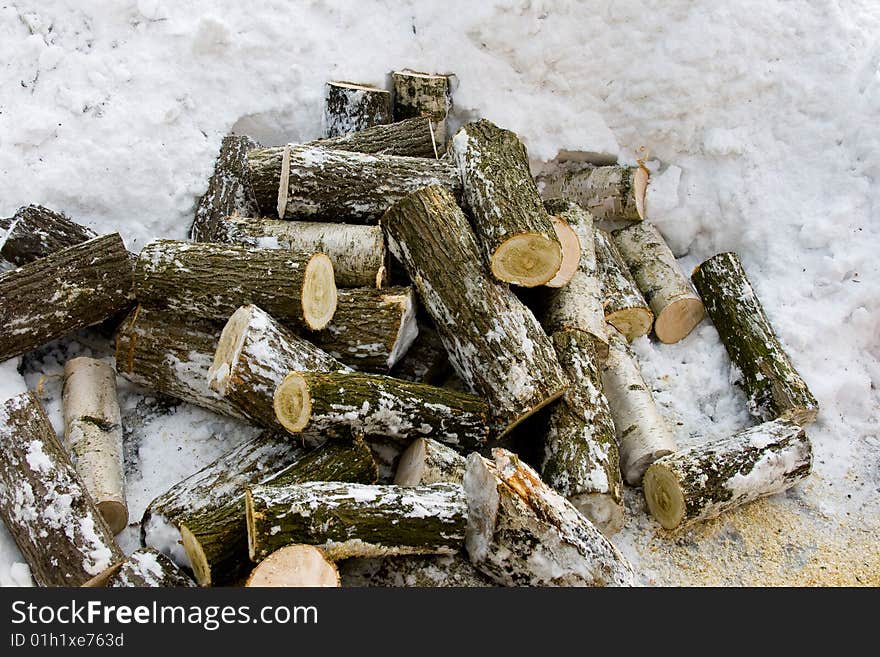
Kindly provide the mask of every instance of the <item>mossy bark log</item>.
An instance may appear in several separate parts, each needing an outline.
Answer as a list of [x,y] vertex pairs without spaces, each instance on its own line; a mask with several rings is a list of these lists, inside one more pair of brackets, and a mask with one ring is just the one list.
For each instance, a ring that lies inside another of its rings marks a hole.
[[629,167],[617,165],[594,167],[581,164],[574,164],[537,176],[538,186],[544,198],[563,197],[575,202],[587,209],[598,219],[614,221],[642,221],[645,217],[645,200],[648,178],[647,171],[638,167]]
[[654,321],[654,314],[645,300],[628,267],[609,234],[598,227],[595,231],[595,243],[596,259],[603,298],[602,303],[605,321],[624,335],[629,342],[650,332]]
[[413,343],[403,356],[392,368],[390,372],[391,376],[405,380],[438,385],[442,382],[450,370],[449,360],[441,338],[433,326],[419,321],[417,325],[418,333]]
[[105,586],[109,588],[141,588],[194,587],[195,583],[167,556],[151,548],[141,548],[129,555],[124,562],[119,565],[115,573],[111,575]]
[[392,73],[393,100],[393,113],[395,120],[409,119],[413,117],[428,117],[434,126],[434,136],[438,153],[442,154],[445,150],[446,133],[446,120],[451,104],[451,91],[449,85],[449,76],[424,73],[405,69]]
[[428,118],[418,117],[384,125],[380,125],[344,135],[307,142],[311,146],[320,146],[331,149],[369,154],[436,158],[435,142],[439,150],[443,142],[437,142],[435,136],[432,140],[431,125],[437,125]]
[[71,220],[63,214],[38,205],[31,205],[20,208],[12,218],[0,218],[0,230],[6,230],[6,236],[0,240],[0,257],[17,266],[25,264],[52,254],[60,250],[96,238],[97,234],[90,229]]
[[402,486],[413,486],[447,482],[462,484],[466,462],[465,458],[459,453],[447,446],[433,439],[427,438],[418,438],[404,451],[400,458],[395,475],[394,484]]
[[378,125],[392,123],[391,95],[389,91],[370,86],[342,81],[331,81],[325,85],[325,102],[323,123],[325,137],[335,137],[363,130]]
[[495,587],[494,582],[479,571],[472,565],[466,556],[456,555],[399,556],[372,559],[358,558],[344,560],[339,564],[343,587],[412,587],[425,588],[448,587]]

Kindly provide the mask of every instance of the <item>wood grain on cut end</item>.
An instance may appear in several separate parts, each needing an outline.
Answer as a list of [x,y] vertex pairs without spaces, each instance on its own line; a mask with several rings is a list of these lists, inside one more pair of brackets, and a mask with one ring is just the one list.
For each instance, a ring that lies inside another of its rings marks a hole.
[[545,235],[538,233],[524,233],[516,235],[501,243],[492,255],[491,262],[492,273],[497,279],[524,287],[533,287],[545,284],[555,276],[562,265],[563,253],[559,243],[549,240]]
[[648,334],[651,330],[654,319],[653,313],[646,307],[634,307],[630,308],[623,308],[614,312],[606,313],[605,320],[625,336],[628,342],[631,342],[637,338]]
[[580,263],[581,251],[581,245],[577,234],[565,220],[557,216],[551,216],[551,221],[562,250],[562,260],[559,269],[554,277],[548,281],[545,285],[552,288],[559,288],[567,285],[577,271]]
[[300,373],[292,372],[285,377],[276,389],[273,403],[277,420],[289,431],[295,433],[302,431],[308,423],[311,415],[311,398],[308,385],[304,377]]
[[324,254],[320,253],[312,256],[306,267],[302,291],[302,306],[304,319],[307,326],[313,330],[319,330],[325,328],[333,318],[337,304],[337,292],[332,261]]
[[645,498],[651,513],[665,529],[670,530],[678,526],[683,520],[685,511],[685,500],[680,486],[675,476],[661,464],[656,463],[649,467],[645,474],[642,482]]
[[334,563],[328,559],[322,549],[309,545],[291,545],[275,551],[254,568],[246,583],[246,587],[340,587],[339,573]]
[[686,337],[703,319],[705,315],[704,305],[696,295],[690,295],[670,303],[657,315],[654,325],[655,334],[660,341],[669,344],[675,343]]

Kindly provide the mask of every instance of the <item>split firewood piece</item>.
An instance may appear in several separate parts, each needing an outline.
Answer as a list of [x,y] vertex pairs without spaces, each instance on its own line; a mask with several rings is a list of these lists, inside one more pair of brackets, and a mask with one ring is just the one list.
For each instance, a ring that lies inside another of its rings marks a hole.
[[585,516],[607,535],[613,534],[622,528],[624,519],[623,490],[615,428],[607,400],[602,390],[600,367],[593,344],[587,335],[579,331],[561,331],[552,335],[556,352],[571,384],[561,401],[553,408],[544,442],[544,457],[541,470],[544,480],[568,500]]
[[392,123],[391,92],[371,86],[342,81],[332,81],[327,83],[325,89],[324,136],[329,138],[359,131],[378,125]]
[[386,373],[404,356],[418,335],[418,324],[416,314],[416,295],[413,287],[390,287],[382,289],[366,288],[344,289],[338,291],[338,306],[332,321],[324,330],[307,335],[309,339],[339,361],[360,371]]
[[710,316],[732,361],[741,374],[738,382],[748,396],[749,410],[753,415],[765,421],[785,416],[802,425],[814,421],[819,409],[818,403],[805,382],[796,370],[774,331],[737,255],[729,252],[719,254],[705,261],[695,269],[692,278],[705,302]]
[[580,240],[578,235],[570,224],[560,216],[552,215],[550,217],[556,236],[559,241],[562,251],[562,262],[555,276],[544,285],[549,288],[562,288],[567,286],[577,271],[581,253]]
[[551,172],[538,176],[538,185],[544,198],[564,197],[578,203],[589,211],[598,219],[616,221],[642,221],[645,217],[645,203],[648,181],[647,170],[641,167],[631,167],[616,165],[595,167],[581,164],[565,166]]
[[0,362],[109,318],[127,308],[132,302],[132,269],[130,255],[118,234],[114,233],[87,241],[61,250],[12,270],[0,274]]
[[[248,549],[248,530],[245,518],[245,501],[241,489],[236,487],[237,495],[222,506],[188,514],[180,519],[180,533],[184,549],[197,581],[201,586],[216,586],[234,583],[246,575],[251,566]],[[263,480],[263,484],[284,488],[308,482],[351,482],[355,484],[373,484],[377,478],[377,467],[370,450],[361,437],[349,435],[348,439],[329,441]],[[274,547],[278,548],[292,541],[287,541]]]
[[645,497],[652,514],[666,530],[713,517],[759,498],[784,491],[807,477],[812,469],[812,446],[802,427],[790,420],[777,419],[739,432],[728,438],[711,442],[668,455],[654,462],[645,474],[643,485]]
[[395,475],[394,484],[402,486],[415,486],[446,482],[462,484],[466,462],[463,456],[449,447],[433,439],[427,438],[418,438],[404,451],[400,458]]
[[654,322],[654,315],[638,287],[627,265],[609,234],[601,229],[595,228],[595,245],[596,259],[603,297],[603,304],[605,321],[623,334],[629,342],[650,332]]
[[224,218],[218,231],[218,238],[212,241],[241,244],[253,248],[277,248],[326,254],[332,262],[337,285],[341,287],[381,287],[386,277],[386,251],[381,227],[333,223],[325,223],[231,216]]
[[[548,294],[540,313],[542,324],[549,335],[558,331],[577,330],[589,335],[600,359],[607,357],[608,346],[607,329],[603,308],[603,292],[598,276],[593,234],[594,230],[592,216],[574,203],[559,199],[545,202],[548,211],[562,219],[571,229],[580,246],[578,257],[574,259],[575,268],[571,278],[565,286]],[[564,266],[569,262],[563,259]]]
[[530,172],[526,148],[515,133],[501,128],[486,120],[463,125],[453,138],[451,151],[460,173],[464,189],[463,198],[474,220],[474,226],[493,275],[499,280],[526,287],[543,285],[555,277],[563,262],[563,252],[551,219],[544,207]]
[[151,548],[141,548],[132,553],[118,568],[105,584],[107,588],[182,587],[194,587],[195,583],[167,556]]
[[687,336],[702,320],[705,314],[704,305],[681,270],[672,252],[655,226],[647,222],[641,222],[613,232],[613,240],[655,316],[654,331],[660,342],[675,343]]
[[[289,189],[285,218],[291,219],[362,224],[375,224],[382,213],[396,201],[421,187],[436,184],[449,186],[457,195],[461,193],[461,180],[456,166],[446,161],[423,158],[376,154],[366,154],[330,149],[322,146],[290,145]],[[275,210],[280,180],[282,153],[287,146],[252,150],[248,155],[250,178],[260,207],[266,214]]]
[[85,357],[68,360],[64,369],[63,401],[64,431],[67,445],[83,484],[113,533],[117,534],[125,528],[128,522],[128,509],[125,493],[121,415],[116,391],[116,373],[111,365],[101,360]]
[[295,543],[313,544],[323,548],[331,560],[353,557],[375,557],[412,554],[455,554],[464,544],[467,506],[461,485],[443,483],[426,486],[408,487],[331,482],[313,482],[296,485],[266,485],[249,487],[246,496],[246,507],[250,558],[257,563],[278,548]]
[[193,223],[190,230],[190,236],[193,241],[202,242],[220,241],[222,225],[225,218],[229,216],[256,216],[258,212],[256,201],[248,179],[248,171],[247,160],[249,151],[259,146],[255,141],[246,136],[230,134],[223,138],[213,172],[209,180],[207,189],[197,204]]
[[447,587],[495,587],[494,582],[483,574],[472,565],[467,557],[461,554],[452,555],[435,555],[393,556],[375,559],[355,558],[339,562],[342,586],[375,587],[415,587],[424,588]]
[[126,558],[113,539],[113,535],[78,476],[35,394],[26,391],[0,404],[0,516],[29,566],[35,582],[40,586],[79,586],[103,572],[112,564]]
[[244,413],[234,404],[208,387],[209,373],[222,328],[209,320],[182,317],[166,311],[137,306],[123,321],[117,330],[115,355],[116,369],[120,375],[138,385],[210,410],[223,415],[245,419]]
[[639,365],[623,336],[613,329],[610,333],[610,352],[602,370],[603,391],[609,403],[618,442],[621,472],[629,485],[638,486],[647,467],[657,459],[676,450],[675,438],[667,422],[657,408],[650,388],[643,379]]
[[311,545],[290,545],[279,549],[269,555],[254,568],[247,580],[245,587],[340,587],[340,574],[335,564],[329,560],[323,550]]
[[428,117],[435,128],[435,139],[438,154],[442,154],[445,149],[446,135],[446,120],[451,104],[451,94],[448,75],[431,74],[406,69],[392,73],[393,98],[393,114],[396,121],[413,117]]
[[353,372],[316,372],[296,371],[289,373],[275,389],[274,406],[277,419],[290,433],[297,434],[305,430],[322,435],[330,436],[348,427],[368,435],[379,435],[400,439],[431,437],[463,450],[481,448],[489,438],[488,419],[489,410],[486,402],[474,395],[459,393],[428,385],[405,381],[386,376]]
[[17,266],[48,256],[60,250],[96,238],[97,234],[91,230],[71,220],[63,214],[38,205],[30,205],[20,208],[12,218],[0,218],[0,231],[5,230],[6,234],[0,241],[0,257]]
[[436,330],[428,324],[417,322],[418,333],[413,343],[403,356],[391,369],[391,376],[405,380],[439,385],[449,372],[450,366],[448,357],[442,341]]
[[383,218],[390,250],[405,266],[419,293],[420,300],[433,320],[455,370],[468,386],[486,399],[493,414],[493,428],[501,435],[561,395],[567,384],[550,341],[533,315],[507,287],[492,280],[482,263],[477,242],[465,216],[448,190],[434,186],[424,188],[395,204]]
[[437,124],[427,117],[418,117],[383,125],[379,125],[366,129],[340,136],[307,142],[307,145],[360,153],[418,157],[436,158],[437,152],[441,145],[432,133],[431,127]]
[[135,293],[142,304],[166,308],[171,311],[195,317],[224,321],[241,305],[252,303],[260,306],[279,320],[301,329],[318,330],[328,326],[336,309],[337,295],[333,266],[326,254],[306,251],[248,248],[236,245],[197,243],[168,240],[155,240],[146,245],[139,256],[135,271]]
[[506,449],[493,448],[491,460],[474,453],[469,456],[463,485],[467,497],[468,519],[466,549],[473,564],[499,584],[509,586],[628,586],[633,584],[634,576],[630,565],[607,538],[567,500],[541,481],[536,472]]

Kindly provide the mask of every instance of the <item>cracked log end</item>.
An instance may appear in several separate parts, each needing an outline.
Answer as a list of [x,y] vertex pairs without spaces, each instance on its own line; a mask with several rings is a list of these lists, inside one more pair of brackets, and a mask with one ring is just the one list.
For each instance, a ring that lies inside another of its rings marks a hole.
[[232,314],[222,330],[212,364],[208,375],[209,387],[222,395],[227,394],[227,387],[233,375],[233,365],[238,362],[255,306],[250,304],[239,308]]
[[303,315],[305,322],[310,329],[317,330],[325,328],[333,318],[337,305],[337,291],[333,266],[329,257],[322,253],[313,255],[306,266],[302,291],[302,303]]
[[550,240],[547,236],[540,233],[520,233],[502,242],[491,256],[491,269],[494,276],[499,280],[525,287],[533,287],[544,285],[556,276],[563,262],[563,253],[559,242]]
[[688,335],[704,318],[705,310],[703,302],[693,296],[685,296],[667,305],[656,318],[654,325],[654,330],[657,337],[661,342],[669,344],[676,343]]
[[614,312],[606,313],[605,320],[625,336],[628,342],[632,342],[635,339],[644,335],[648,334],[651,330],[654,319],[653,313],[646,307],[633,307],[631,308],[624,308]]
[[561,288],[568,284],[578,269],[581,255],[581,246],[578,236],[565,220],[557,216],[551,216],[551,220],[554,230],[562,248],[562,258],[561,265],[555,276],[546,283],[546,287]]
[[323,550],[311,545],[290,545],[275,551],[254,568],[245,585],[247,587],[340,587],[339,573],[334,563],[327,558]]
[[305,379],[298,373],[294,372],[287,375],[277,387],[274,395],[273,404],[277,419],[283,427],[292,433],[297,433],[303,430],[310,420],[312,407],[309,389]]
[[181,541],[190,563],[197,583],[201,586],[207,587],[212,585],[211,569],[203,549],[199,541],[188,528],[185,524],[180,526]]
[[676,528],[682,522],[685,512],[685,499],[679,483],[675,475],[662,465],[655,463],[646,472],[642,483],[646,500],[651,513],[665,529],[670,530]]

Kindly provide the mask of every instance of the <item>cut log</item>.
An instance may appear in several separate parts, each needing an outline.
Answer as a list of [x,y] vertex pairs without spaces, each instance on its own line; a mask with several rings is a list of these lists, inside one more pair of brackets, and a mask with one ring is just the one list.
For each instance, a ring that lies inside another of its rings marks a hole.
[[702,320],[706,312],[702,302],[681,270],[672,252],[655,226],[645,221],[613,232],[613,239],[639,288],[655,315],[654,332],[660,342],[675,343],[687,336]]
[[254,568],[246,582],[246,587],[340,587],[340,574],[335,564],[327,558],[323,550],[310,545],[290,545],[277,550],[269,555]]
[[342,81],[330,81],[325,86],[324,137],[335,137],[363,130],[377,125],[388,124],[392,122],[391,92],[371,86]]
[[336,289],[333,266],[329,258],[322,253],[271,249],[254,249],[233,245],[183,242],[170,240],[154,240],[144,247],[138,259],[135,271],[135,290],[139,301],[144,305],[166,308],[170,311],[194,317],[224,321],[241,305],[257,304],[278,319],[302,329],[319,330],[328,325],[336,309]]
[[118,234],[111,234],[69,247],[0,275],[0,361],[6,360],[91,325],[105,320],[122,311],[132,303],[132,274],[130,256]]
[[400,439],[431,437],[461,449],[479,449],[488,439],[488,407],[484,401],[473,395],[449,391],[442,388],[371,374],[336,372],[324,373],[299,371],[289,373],[276,388],[274,406],[277,419],[290,433],[297,434],[306,430],[328,437],[348,428],[369,435],[378,435]]
[[240,244],[254,248],[277,248],[326,254],[332,262],[337,285],[341,287],[382,287],[386,277],[386,251],[381,227],[331,223],[320,223],[231,216],[223,219],[216,239],[211,241]]
[[643,296],[612,239],[605,231],[597,228],[595,232],[595,243],[597,267],[603,294],[603,305],[605,320],[624,335],[629,342],[650,332],[654,321],[654,314]]
[[567,286],[577,271],[581,253],[580,239],[575,231],[566,220],[559,216],[551,215],[551,220],[556,236],[559,241],[562,251],[562,262],[556,275],[544,285],[550,288],[561,288]]
[[819,409],[818,402],[794,367],[773,329],[737,255],[729,252],[719,254],[705,261],[695,269],[692,278],[705,302],[710,316],[732,361],[741,374],[738,382],[747,394],[750,413],[765,421],[785,416],[802,425],[814,421]]
[[[457,195],[461,190],[461,180],[456,167],[449,162],[424,158],[358,153],[329,149],[324,146],[290,146],[289,190],[285,218],[316,221],[364,224],[375,224],[382,213],[395,202],[409,193],[427,185],[437,184],[449,186]],[[250,178],[260,207],[265,214],[275,209],[280,179],[282,153],[285,147],[255,149],[249,153],[249,166]]]
[[759,498],[784,491],[808,476],[812,466],[812,446],[802,427],[788,420],[778,419],[739,432],[728,438],[711,442],[668,455],[654,462],[645,474],[643,486],[646,500],[652,514],[664,528],[671,529],[697,521],[711,518]]
[[442,146],[431,133],[431,125],[436,125],[429,118],[419,117],[384,125],[377,126],[333,138],[327,138],[307,143],[311,146],[320,146],[331,149],[369,154],[393,155],[400,156],[436,158],[435,143],[438,149]]
[[433,326],[418,321],[417,325],[418,333],[416,338],[404,355],[392,368],[390,374],[396,378],[412,381],[438,385],[443,381],[449,372],[450,366],[446,351],[439,335]]
[[413,117],[428,117],[434,126],[435,138],[438,153],[442,154],[445,149],[446,135],[446,118],[451,105],[451,99],[448,76],[424,73],[406,69],[392,73],[393,98],[393,114],[396,121]]
[[464,484],[468,507],[466,549],[473,564],[497,583],[506,586],[628,586],[633,584],[634,576],[630,565],[611,543],[572,504],[541,481],[536,472],[507,450],[494,447],[491,461],[475,453],[468,456]]
[[464,555],[454,555],[397,556],[374,559],[347,559],[339,563],[343,586],[374,587],[414,587],[423,588],[446,587],[495,587],[493,581],[478,571]]
[[124,557],[104,519],[96,508],[59,441],[39,401],[33,392],[24,392],[0,404],[0,509],[0,516],[29,566],[35,582],[40,586],[80,586]]
[[86,357],[68,360],[64,369],[63,401],[64,431],[67,444],[77,471],[86,489],[113,533],[117,534],[125,528],[128,522],[128,509],[125,493],[121,415],[116,390],[116,374],[112,366],[103,361]]
[[617,165],[593,167],[581,163],[563,167],[548,173],[538,176],[538,186],[544,198],[564,197],[581,205],[599,219],[613,221],[642,221],[645,217],[645,202],[648,180],[647,171],[640,167],[629,167]]
[[552,336],[557,354],[571,385],[561,401],[553,408],[544,442],[544,455],[541,471],[544,480],[568,500],[586,517],[608,536],[622,529],[624,519],[623,490],[615,428],[608,403],[602,391],[600,367],[595,350],[589,336],[579,331],[560,331]]
[[30,205],[19,209],[11,219],[0,219],[0,229],[6,230],[5,238],[0,239],[0,257],[17,266],[25,264],[52,254],[62,249],[70,247],[95,238],[98,235],[91,230],[71,220],[63,214],[38,205]]
[[610,333],[610,352],[602,371],[602,382],[604,393],[609,403],[618,442],[621,472],[629,485],[638,486],[648,466],[658,458],[675,451],[676,445],[673,434],[667,422],[657,408],[650,388],[643,379],[639,365],[623,336],[615,330]]
[[382,219],[390,249],[406,268],[418,291],[421,302],[433,320],[455,370],[468,386],[486,399],[493,413],[494,428],[500,435],[563,394],[566,383],[551,343],[533,315],[507,287],[492,280],[482,263],[476,241],[465,216],[448,190],[435,186],[422,189],[394,205]]
[[257,143],[248,137],[230,134],[224,137],[206,191],[197,204],[193,223],[190,230],[190,239],[200,242],[224,241],[219,239],[224,218],[237,215],[254,217],[257,213],[256,201],[247,176],[247,157],[250,150],[258,147]]
[[182,587],[194,587],[195,583],[167,556],[151,548],[142,548],[132,553],[119,567],[115,574],[111,576],[106,584],[107,588]]
[[435,440],[428,438],[418,438],[403,452],[398,465],[394,481],[395,485],[406,486],[427,485],[437,483],[462,483],[466,461],[462,455],[449,447]]
[[278,548],[295,543],[313,544],[323,548],[331,560],[353,557],[375,557],[412,554],[454,554],[460,550],[464,542],[467,508],[462,486],[453,484],[435,484],[427,486],[409,487],[318,482],[287,486],[273,485],[251,486],[246,493],[248,540],[251,560],[258,562]]
[[488,121],[483,120],[463,125],[453,138],[451,151],[460,173],[464,189],[463,199],[473,218],[474,227],[493,274],[497,279],[525,287],[544,285],[556,276],[563,262],[562,248],[549,216],[542,203],[529,169],[527,150],[515,133],[502,129]]

